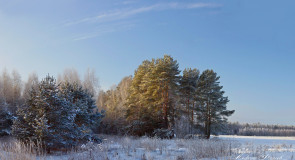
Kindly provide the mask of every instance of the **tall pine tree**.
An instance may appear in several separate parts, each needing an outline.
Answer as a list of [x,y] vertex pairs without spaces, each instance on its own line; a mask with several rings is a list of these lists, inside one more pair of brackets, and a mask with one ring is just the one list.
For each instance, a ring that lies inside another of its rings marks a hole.
[[151,135],[155,128],[159,128],[160,121],[157,115],[159,114],[155,107],[156,102],[155,97],[157,90],[153,91],[150,89],[155,86],[149,85],[148,84],[154,83],[154,78],[147,78],[152,76],[152,71],[155,65],[155,61],[154,59],[151,61],[145,60],[138,68],[135,72],[134,77],[130,86],[126,104],[125,104],[127,108],[126,113],[126,117],[129,124],[126,127],[128,134],[137,135],[141,136],[146,134]]
[[196,95],[196,100],[198,103],[198,119],[200,123],[203,123],[203,130],[206,138],[209,139],[211,134],[214,133],[218,132],[218,131],[223,124],[227,122],[227,117],[233,114],[235,110],[227,110],[227,103],[229,102],[228,97],[224,97],[224,93],[225,93],[222,89],[223,87],[221,86],[219,81],[220,77],[212,70],[205,70],[201,75],[198,82],[197,86]]
[[176,108],[176,104],[175,100],[177,95],[180,76],[179,77],[180,69],[179,71],[179,66],[176,60],[174,60],[171,56],[165,55],[164,54],[164,58],[157,59],[156,67],[157,79],[159,80],[159,84],[161,92],[162,103],[163,109],[164,128],[168,128],[172,129],[174,126],[176,114],[175,113]]
[[199,78],[199,70],[195,69],[187,68],[188,69],[184,69],[183,74],[180,81],[180,91],[181,103],[182,107],[181,110],[186,114],[187,118],[190,123],[190,133],[192,133],[192,129],[194,120],[194,112],[196,112],[195,101],[194,97],[195,97],[197,86],[197,82]]
[[135,123],[137,126],[137,130],[141,131],[140,134],[148,134],[152,133],[155,129],[162,128],[164,129],[173,128],[175,119],[175,98],[177,94],[179,78],[179,74],[178,63],[170,56],[166,55],[162,58],[150,61],[144,61],[139,67],[136,71],[131,85],[129,95],[127,99],[127,118],[130,122],[132,124],[131,128],[135,128]]

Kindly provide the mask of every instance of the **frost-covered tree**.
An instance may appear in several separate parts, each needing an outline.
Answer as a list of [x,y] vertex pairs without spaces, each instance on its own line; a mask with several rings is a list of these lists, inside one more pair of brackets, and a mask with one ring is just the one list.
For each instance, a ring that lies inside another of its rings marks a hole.
[[88,92],[88,90],[82,88],[82,86],[77,83],[72,84],[68,82],[64,82],[60,84],[60,86],[61,96],[66,99],[68,100],[71,105],[73,121],[73,125],[75,129],[74,132],[75,130],[76,139],[81,142],[89,140],[99,140],[94,136],[93,135],[92,128],[98,126],[101,120],[102,116],[102,114],[97,111],[97,107],[96,107],[94,99],[91,93]]
[[66,69],[62,72],[64,73],[60,75],[60,74],[58,75],[57,82],[60,83],[64,81],[65,83],[65,81],[71,83],[71,84],[78,83],[80,86],[82,83],[82,82],[80,78],[79,74],[76,69],[72,68],[67,68],[69,69]]
[[38,79],[38,75],[35,73],[31,73],[30,75],[29,73],[28,79],[25,83],[23,93],[23,97],[24,99],[28,99],[30,95],[30,91],[33,87],[36,90],[38,87],[39,80]]
[[227,117],[233,114],[235,110],[227,110],[227,103],[229,102],[228,97],[225,97],[224,94],[226,92],[222,91],[223,86],[221,86],[219,81],[220,77],[212,70],[206,70],[202,72],[202,73],[197,84],[196,96],[196,100],[198,103],[198,119],[199,123],[203,123],[203,129],[205,136],[209,139],[212,132],[215,133],[219,130],[221,126],[225,124],[227,121]]
[[14,117],[13,116],[11,112],[7,110],[8,106],[8,104],[4,102],[3,102],[1,103],[0,104],[0,136],[4,136],[12,134],[11,133],[11,125],[12,127]]
[[94,69],[90,69],[88,68],[84,76],[83,87],[83,88],[87,90],[87,92],[91,94],[92,96],[96,96],[97,92],[99,88],[99,83],[98,79],[95,74],[95,70]]
[[6,69],[4,69],[1,76],[1,83],[0,90],[1,88],[0,92],[2,99],[1,97],[2,102],[4,102],[8,104],[9,105],[13,103],[13,80],[10,75]]
[[67,82],[71,84],[78,84],[78,85],[83,87],[83,89],[87,90],[87,92],[93,96],[96,96],[97,92],[99,89],[99,81],[95,73],[95,70],[93,69],[87,69],[84,75],[84,79],[82,81],[79,74],[76,69],[72,68],[70,69],[65,69],[63,73],[59,75],[58,76],[57,83]]
[[[41,81],[39,85],[37,90],[32,89],[29,99],[26,102],[25,106],[19,107],[18,115],[19,119],[15,122],[13,127],[14,135],[18,138],[22,140],[30,140],[36,143],[39,141],[45,147],[49,150],[53,148],[68,147],[72,144],[69,144],[71,138],[71,132],[73,128],[72,124],[73,120],[71,106],[69,102],[61,97],[54,78],[49,76]],[[24,127],[21,126],[24,125]]]
[[22,82],[20,74],[15,70],[13,70],[12,73],[12,82],[13,86],[12,91],[12,98],[11,109],[14,114],[15,114],[16,109],[17,111],[17,106],[21,105],[23,103],[22,94]]
[[13,115],[15,115],[17,107],[23,103],[21,95],[22,87],[22,83],[20,75],[16,70],[13,70],[12,74],[10,74],[5,68],[0,76],[0,104],[4,105],[4,103],[6,107],[5,107],[8,112]]
[[90,125],[94,124],[94,121],[99,120],[99,114],[93,114],[93,110],[95,107],[94,102],[87,92],[82,92],[81,88],[74,88],[69,85],[64,85],[61,87],[57,85],[53,77],[48,76],[39,83],[37,89],[34,87],[31,88],[27,99],[25,105],[18,108],[18,117],[13,126],[13,134],[18,138],[24,141],[42,142],[42,144],[47,150],[59,148],[66,148],[74,146],[91,138],[89,135]]

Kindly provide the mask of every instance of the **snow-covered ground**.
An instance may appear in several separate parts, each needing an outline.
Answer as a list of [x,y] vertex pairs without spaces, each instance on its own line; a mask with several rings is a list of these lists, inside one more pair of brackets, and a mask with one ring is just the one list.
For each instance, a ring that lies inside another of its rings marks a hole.
[[[254,159],[277,160],[290,160],[295,159],[295,137],[258,137],[236,136],[221,136],[215,137],[213,136],[211,140],[191,139],[180,139],[164,140],[144,137],[140,138],[123,137],[113,136],[103,136],[104,141],[101,145],[93,144],[82,145],[80,151],[64,154],[60,154],[41,156],[37,156],[33,154],[31,155],[23,151],[13,150],[14,153],[9,153],[8,150],[0,152],[0,160],[5,159],[5,156],[11,156],[6,159],[11,159],[12,156],[24,158],[26,155],[27,159],[62,159],[64,160],[73,159],[85,160],[83,159],[112,160],[150,160],[167,159],[165,160],[203,159],[208,160],[213,159],[228,160],[241,159],[250,160]],[[0,150],[6,145],[1,145]],[[17,144],[15,148],[19,147]]]
[[281,160],[291,160],[295,159],[295,137],[279,137],[257,136],[232,136],[222,135],[217,137],[220,139],[225,140],[231,140],[231,141],[239,143],[239,147],[235,148],[233,151],[237,153],[237,159],[260,159]]

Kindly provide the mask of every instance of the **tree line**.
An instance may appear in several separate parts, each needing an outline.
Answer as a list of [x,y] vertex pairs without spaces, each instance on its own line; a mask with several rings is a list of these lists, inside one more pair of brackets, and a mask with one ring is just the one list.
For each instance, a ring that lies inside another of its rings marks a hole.
[[198,69],[187,68],[181,73],[178,62],[168,55],[164,55],[164,57],[150,60],[145,60],[136,70],[133,77],[125,77],[115,89],[115,87],[105,92],[101,91],[97,100],[97,104],[99,108],[106,111],[106,117],[102,120],[102,124],[100,128],[100,132],[118,134],[125,134],[141,136],[145,135],[154,136],[152,135],[175,134],[178,136],[189,134],[200,134],[207,138],[212,134],[217,134],[227,122],[227,117],[233,114],[234,110],[227,110],[227,103],[230,101],[225,96],[219,81],[220,77],[212,70],[206,70],[201,73]]
[[76,69],[67,69],[55,79],[48,75],[40,81],[37,74],[30,74],[27,81],[23,82],[20,75],[17,71],[8,72],[5,68],[0,76],[0,136],[7,135],[12,135],[23,141],[32,141],[36,143],[42,142],[43,146],[50,150],[56,148],[70,148],[87,141],[100,141],[93,133],[141,136],[155,136],[163,138],[170,138],[174,136],[181,137],[197,134],[205,138],[210,138],[210,134],[224,134],[278,136],[295,136],[295,127],[272,125],[228,123],[227,118],[233,114],[234,110],[227,110],[228,97],[224,96],[223,87],[220,83],[220,77],[212,70],[208,69],[201,72],[195,68],[186,68],[180,71],[178,62],[169,55],[163,55],[165,57],[143,61],[131,76],[124,77],[119,84],[106,91],[98,90],[98,80],[93,70],[87,70],[82,81]]
[[251,124],[245,123],[247,124],[241,124],[237,122],[233,122],[235,123],[228,123],[226,127],[227,128],[223,134],[232,135],[252,136],[287,136],[292,137],[290,136],[295,136],[295,126],[279,125],[269,125],[257,123]]
[[32,141],[35,143],[40,143],[49,150],[57,148],[70,148],[89,140],[96,141],[100,140],[92,133],[102,133],[141,136],[145,135],[166,138],[170,138],[175,135],[182,137],[188,134],[199,134],[206,138],[210,138],[210,134],[218,134],[227,122],[227,117],[233,114],[234,110],[227,110],[228,98],[225,96],[219,81],[220,77],[212,70],[206,70],[201,72],[197,69],[185,68],[181,73],[178,62],[168,55],[164,55],[164,57],[150,60],[146,60],[141,63],[135,71],[134,75],[123,78],[121,82],[107,91],[102,91],[98,92],[98,80],[95,75],[93,70],[87,70],[83,81],[75,69],[68,69],[56,79],[48,75],[40,81],[36,73],[29,75],[28,79],[24,84],[18,71],[14,71],[10,74],[4,69],[0,78],[0,135],[12,135],[23,141]]

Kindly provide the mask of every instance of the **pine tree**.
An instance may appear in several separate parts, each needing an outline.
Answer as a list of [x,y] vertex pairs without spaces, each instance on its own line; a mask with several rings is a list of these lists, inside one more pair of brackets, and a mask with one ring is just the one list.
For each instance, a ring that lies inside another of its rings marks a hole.
[[203,130],[206,138],[209,139],[212,132],[215,133],[219,130],[222,125],[227,122],[227,117],[233,114],[235,110],[227,110],[227,108],[226,104],[229,102],[228,97],[224,97],[224,91],[222,91],[223,86],[220,86],[220,82],[219,81],[220,77],[212,70],[205,70],[201,75],[199,80],[198,83],[196,93],[196,100],[198,103],[198,121],[202,123],[203,123]]
[[152,59],[152,61],[144,61],[138,68],[135,73],[130,89],[129,95],[127,99],[127,119],[131,122],[130,126],[134,132],[134,127],[142,134],[148,134],[152,133],[156,129],[162,128],[165,129],[172,129],[174,125],[175,117],[175,109],[176,107],[175,102],[175,98],[177,95],[179,76],[178,64],[176,60],[169,56],[165,54],[164,58],[156,59]]
[[127,108],[126,113],[126,118],[129,123],[126,128],[128,133],[134,135],[138,135],[140,136],[146,134],[150,134],[154,131],[155,125],[158,125],[158,117],[156,116],[157,112],[151,112],[152,109],[153,111],[153,105],[154,101],[153,97],[149,96],[146,95],[150,92],[148,92],[148,87],[150,87],[143,82],[145,81],[150,74],[152,66],[154,66],[155,60],[150,61],[146,60],[138,67],[138,68],[135,72],[131,85],[129,89],[129,94],[127,98],[126,107]]
[[194,113],[196,110],[195,104],[195,100],[194,98],[196,93],[197,83],[197,82],[199,78],[199,72],[197,69],[193,69],[189,68],[188,69],[184,69],[183,74],[180,81],[180,90],[181,102],[182,106],[185,106],[184,113],[186,113],[186,115],[188,119],[190,122],[190,132],[192,132],[192,128],[194,120]]
[[13,120],[14,118],[12,114],[7,108],[8,108],[8,104],[4,102],[0,104],[0,136],[4,136],[12,134],[11,133],[11,127],[13,123]]
[[25,142],[31,141],[36,142],[38,142],[38,139],[35,134],[35,130],[33,127],[33,123],[35,122],[35,118],[37,114],[35,107],[36,108],[35,100],[37,97],[37,87],[32,87],[28,93],[27,91],[27,95],[26,104],[22,105],[23,106],[18,106],[17,113],[16,111],[17,118],[14,120],[12,128],[12,133],[16,138],[21,140]]
[[98,126],[102,117],[102,115],[96,110],[95,109],[97,108],[94,100],[91,93],[88,93],[88,91],[82,88],[82,86],[77,83],[70,84],[70,83],[66,81],[67,82],[62,82],[60,86],[61,97],[62,97],[68,101],[69,101],[70,105],[71,116],[73,120],[72,124],[74,128],[74,132],[72,132],[74,138],[75,136],[75,140],[79,142],[84,142],[90,140],[98,140],[99,142],[99,139],[92,135],[92,127],[96,125],[97,126]]
[[140,119],[141,109],[143,106],[144,105],[142,100],[144,99],[143,92],[144,94],[145,90],[142,85],[143,85],[142,80],[143,82],[143,77],[147,74],[149,69],[152,62],[151,62],[147,60],[145,61],[142,62],[142,63],[135,72],[134,75],[129,91],[129,95],[128,95],[126,104],[127,108],[127,112],[126,114],[127,120],[131,121],[138,120]]
[[18,113],[18,119],[14,121],[13,130],[13,134],[19,139],[23,141],[32,141],[36,143],[40,142],[48,150],[62,148],[68,148],[94,138],[90,136],[90,126],[100,119],[99,114],[94,113],[93,110],[95,108],[94,101],[90,95],[79,87],[74,87],[65,85],[61,87],[57,85],[53,77],[48,76],[39,83],[38,87],[33,87],[30,89],[28,98],[25,105],[18,108],[17,115]]
[[175,120],[176,114],[175,116],[176,104],[175,100],[177,95],[180,77],[179,74],[180,73],[179,66],[176,60],[175,60],[170,56],[166,55],[165,54],[163,58],[157,59],[156,64],[156,70],[155,72],[158,77],[160,89],[161,89],[161,94],[163,109],[164,128],[173,128],[174,126]]

